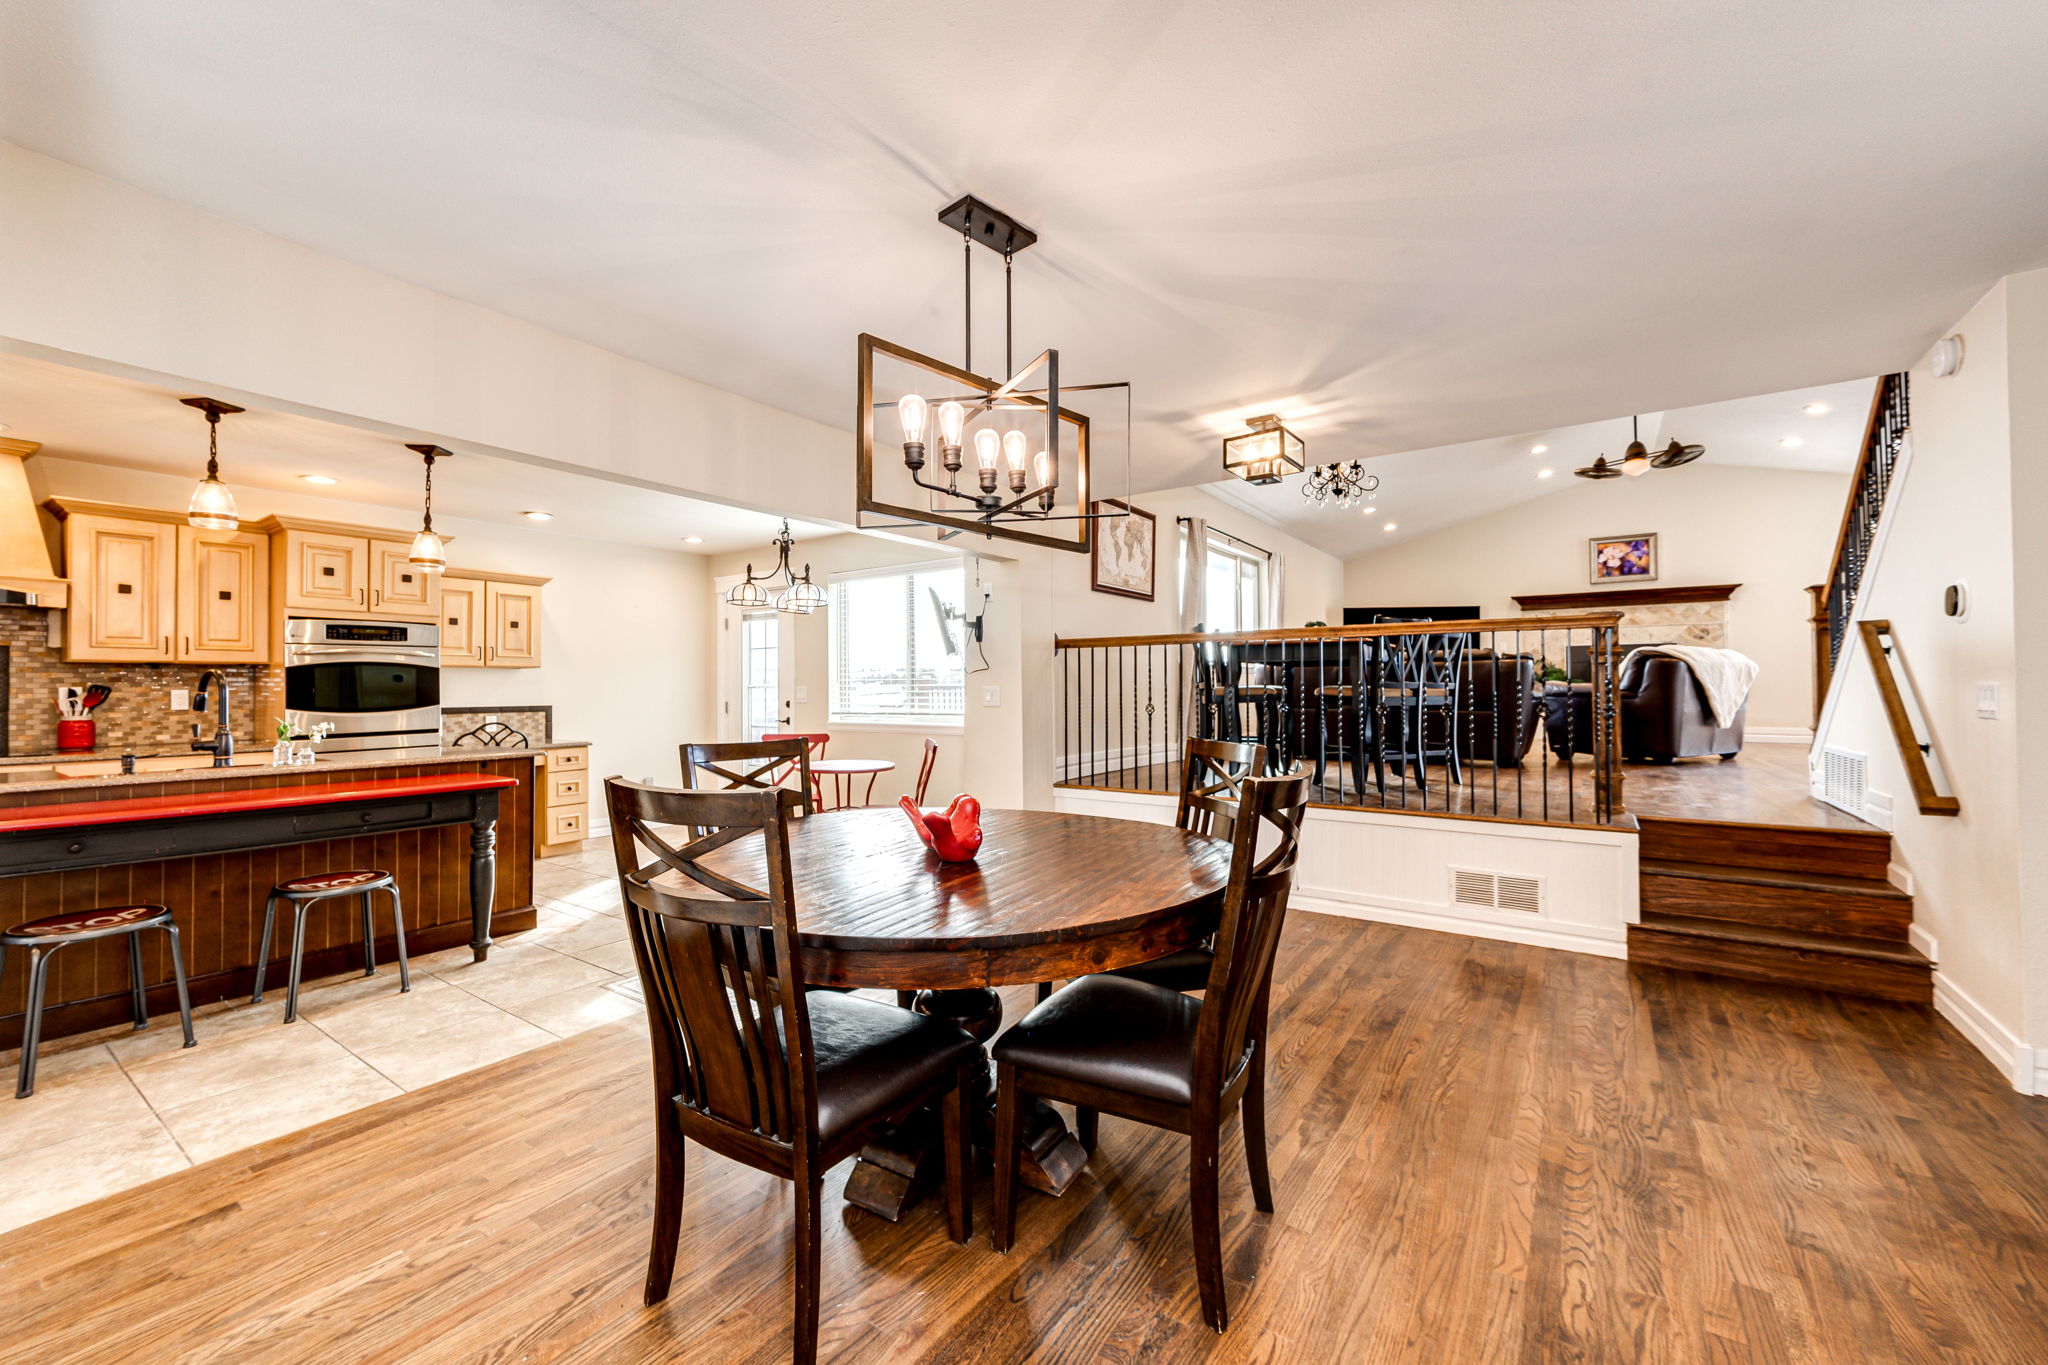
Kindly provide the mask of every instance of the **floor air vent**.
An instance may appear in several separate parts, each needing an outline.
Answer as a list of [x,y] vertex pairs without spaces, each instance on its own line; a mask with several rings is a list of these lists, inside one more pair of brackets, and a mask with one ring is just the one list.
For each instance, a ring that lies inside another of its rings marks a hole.
[[1536,877],[1452,867],[1452,904],[1537,914],[1542,914],[1542,880]]
[[1864,754],[1833,747],[1823,749],[1820,798],[1851,814],[1860,816],[1864,813],[1867,785],[1867,760]]

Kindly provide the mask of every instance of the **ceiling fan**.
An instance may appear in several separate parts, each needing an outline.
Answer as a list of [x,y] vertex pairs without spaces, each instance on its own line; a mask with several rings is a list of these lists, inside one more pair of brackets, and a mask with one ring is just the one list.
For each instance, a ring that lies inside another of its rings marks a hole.
[[1660,469],[1672,468],[1692,462],[1704,454],[1704,445],[1682,444],[1674,438],[1664,449],[1652,454],[1640,440],[1639,418],[1632,418],[1632,440],[1621,460],[1610,462],[1602,453],[1591,465],[1574,470],[1577,477],[1596,480],[1639,475],[1653,468]]

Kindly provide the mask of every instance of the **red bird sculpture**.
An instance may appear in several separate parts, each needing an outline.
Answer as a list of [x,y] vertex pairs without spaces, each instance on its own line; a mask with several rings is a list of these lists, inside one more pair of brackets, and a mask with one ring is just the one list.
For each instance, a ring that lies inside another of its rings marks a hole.
[[982,843],[983,833],[980,823],[981,806],[976,798],[963,794],[956,797],[945,810],[921,809],[909,796],[899,797],[899,803],[924,843],[945,862],[969,862],[974,860]]

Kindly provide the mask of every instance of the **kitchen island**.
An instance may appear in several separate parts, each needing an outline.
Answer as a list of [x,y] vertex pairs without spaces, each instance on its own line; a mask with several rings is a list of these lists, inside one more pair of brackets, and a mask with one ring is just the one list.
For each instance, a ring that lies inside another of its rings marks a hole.
[[[245,995],[252,989],[263,903],[276,882],[319,872],[374,866],[394,873],[405,906],[409,946],[416,955],[468,944],[480,960],[494,935],[532,928],[533,806],[516,795],[532,788],[533,752],[460,750],[401,758],[337,757],[309,767],[208,769],[21,782],[0,786],[0,925],[93,907],[148,902],[169,905],[183,930],[194,1004]],[[44,1028],[46,1039],[119,1023],[127,1013],[126,944],[112,940],[75,945],[53,960]],[[309,979],[345,970],[360,959],[360,928],[352,907],[339,903],[318,907],[308,920],[304,975]],[[23,964],[10,960],[1,984],[0,1046],[17,1045],[22,1032]],[[152,1015],[172,1008],[167,942],[143,950]],[[379,955],[389,959],[395,944],[380,938]]]

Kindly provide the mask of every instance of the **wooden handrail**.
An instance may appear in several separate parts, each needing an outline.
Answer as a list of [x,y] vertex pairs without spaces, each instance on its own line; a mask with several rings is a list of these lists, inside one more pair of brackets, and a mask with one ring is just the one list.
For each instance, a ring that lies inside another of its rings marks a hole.
[[1444,621],[1391,623],[1382,625],[1275,629],[1225,633],[1191,633],[1075,638],[1055,637],[1054,650],[1184,644],[1243,644],[1333,640],[1351,640],[1403,635],[1461,634],[1483,632],[1536,634],[1542,631],[1617,627],[1623,613],[1615,611],[1552,616]]
[[1867,418],[1858,461],[1849,484],[1849,490],[1827,574],[1822,582],[1831,589],[1838,577],[1862,486],[1875,451],[1877,427],[1882,411],[1889,376],[1880,375],[1875,385],[1870,411]]
[[1871,662],[1880,696],[1890,728],[1905,765],[1915,801],[1920,813],[1930,815],[1958,815],[1960,808],[1958,797],[1940,793],[1936,787],[1919,738],[1915,731],[1904,697],[1892,672],[1890,657],[1883,640],[1892,633],[1889,620],[1863,620],[1858,625],[1865,651]]

